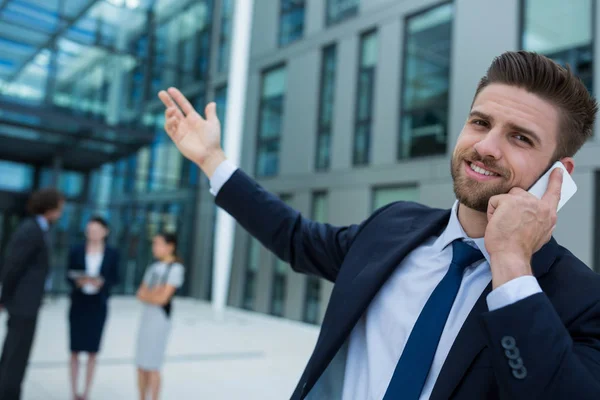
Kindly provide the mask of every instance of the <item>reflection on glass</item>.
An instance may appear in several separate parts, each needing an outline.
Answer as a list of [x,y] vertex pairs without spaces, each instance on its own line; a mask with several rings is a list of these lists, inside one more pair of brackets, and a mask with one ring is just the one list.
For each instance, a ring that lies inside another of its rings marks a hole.
[[305,0],[281,0],[280,5],[280,15],[279,38],[279,46],[285,46],[301,38],[304,30],[305,6]]
[[319,115],[317,137],[317,144],[315,164],[315,170],[320,171],[327,170],[330,165],[330,152],[332,128],[334,100],[335,84],[335,75],[337,62],[336,49],[336,45],[331,45],[324,48],[322,55],[321,76],[321,86],[319,108]]
[[353,161],[353,165],[364,165],[369,163],[371,126],[375,80],[375,74],[378,55],[377,42],[377,33],[373,31],[361,36],[361,50],[360,66],[358,74],[358,85],[356,109],[355,133],[354,138]]
[[[283,316],[285,311],[285,303],[287,288],[287,272],[290,268],[289,264],[274,256],[274,263],[272,279],[271,295],[270,314],[277,316]],[[281,200],[288,204],[291,202],[293,196],[284,194],[280,196]]]
[[[71,171],[61,171],[58,176],[58,179],[56,187],[66,196],[72,198],[82,195],[85,177],[82,173]],[[43,168],[40,173],[40,178],[39,187],[48,187],[53,186],[54,178],[53,180],[54,171],[49,168]]]
[[217,108],[217,115],[220,121],[221,125],[221,143],[225,151],[226,150],[224,146],[225,142],[225,122],[226,114],[227,92],[227,86],[223,85],[215,90],[215,101]]
[[218,65],[218,72],[221,73],[227,72],[229,68],[229,62],[231,42],[233,7],[233,0],[222,0],[221,5],[221,14],[219,38],[218,57],[217,63]]
[[522,41],[523,49],[540,53],[546,55],[562,65],[569,65],[574,72],[580,77],[591,93],[593,89],[593,4],[592,0],[582,0],[570,3],[557,0],[524,0],[524,7]]
[[262,93],[260,111],[260,120],[258,136],[256,167],[256,174],[260,177],[273,176],[278,173],[279,165],[279,146],[281,134],[286,83],[286,72],[285,67],[281,66],[263,73]]
[[33,185],[34,169],[31,165],[16,163],[8,161],[0,160],[0,175],[3,179],[0,179],[0,190],[17,191],[23,191],[23,192],[31,190]]
[[360,0],[327,0],[326,7],[326,23],[328,26],[337,23],[341,22],[356,15],[358,11]]
[[249,310],[253,309],[256,295],[256,281],[259,268],[260,258],[260,251],[261,245],[255,238],[250,237],[248,244],[248,254],[244,284],[242,307]]
[[447,3],[406,19],[406,36],[403,75],[401,137],[399,143],[398,159],[401,159],[446,153],[447,136],[450,58],[452,20],[454,11],[452,3]]
[[417,187],[409,187],[405,186],[403,187],[385,187],[375,188],[373,192],[372,211],[374,211],[390,203],[398,201],[408,201],[419,202],[419,192]]
[[[319,319],[321,296],[321,283],[320,279],[313,276],[308,276],[306,282],[306,286],[304,312],[303,318],[305,322],[316,324]],[[326,192],[316,192],[312,194],[311,216],[314,221],[324,223],[328,223],[328,196]]]

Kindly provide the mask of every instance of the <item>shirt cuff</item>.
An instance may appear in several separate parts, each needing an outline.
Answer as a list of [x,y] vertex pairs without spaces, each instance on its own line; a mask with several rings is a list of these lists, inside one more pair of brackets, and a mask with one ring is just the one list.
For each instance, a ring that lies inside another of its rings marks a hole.
[[210,192],[213,196],[217,196],[218,193],[222,187],[231,177],[238,167],[229,160],[225,160],[216,168],[210,180]]
[[543,292],[537,280],[534,276],[523,276],[509,281],[489,293],[486,299],[489,311],[493,311],[499,309],[517,302],[535,294]]

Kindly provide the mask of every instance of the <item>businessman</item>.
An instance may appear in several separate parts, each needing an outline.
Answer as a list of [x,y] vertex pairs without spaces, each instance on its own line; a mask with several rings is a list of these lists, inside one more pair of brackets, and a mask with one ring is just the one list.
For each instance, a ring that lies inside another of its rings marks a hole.
[[450,210],[434,209],[411,202],[397,202],[381,208],[359,225],[335,227],[307,220],[257,184],[225,158],[219,142],[220,130],[214,103],[208,105],[203,119],[176,88],[159,94],[166,107],[165,129],[181,152],[202,169],[210,179],[217,204],[232,215],[243,227],[297,271],[320,276],[335,283],[316,346],[293,394],[292,399],[537,399],[600,399],[600,277],[552,238],[563,175],[553,170],[547,191],[540,200],[525,191],[558,159],[571,174],[574,168],[573,156],[592,134],[597,105],[580,80],[545,56],[527,52],[507,52],[494,59],[478,86],[464,126],[452,154],[451,167],[456,201]]
[[21,398],[21,389],[35,333],[38,312],[43,298],[45,284],[49,268],[49,249],[48,232],[51,224],[60,218],[64,203],[63,194],[53,189],[43,189],[32,194],[29,201],[28,208],[32,218],[26,219],[16,230],[7,246],[0,275],[1,288],[0,303],[8,313],[7,331],[0,360],[0,400],[17,400]]

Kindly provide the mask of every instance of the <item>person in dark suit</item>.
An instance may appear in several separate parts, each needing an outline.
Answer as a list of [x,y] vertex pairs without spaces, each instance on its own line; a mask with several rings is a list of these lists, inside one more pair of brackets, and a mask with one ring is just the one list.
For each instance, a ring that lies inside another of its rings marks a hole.
[[[67,271],[67,280],[72,285],[71,298],[71,304],[69,313],[71,364],[71,383],[74,400],[84,400],[88,398],[90,392],[96,364],[97,354],[99,350],[108,310],[108,301],[111,287],[118,283],[119,255],[117,250],[106,245],[106,239],[109,233],[109,227],[107,222],[104,218],[97,216],[90,219],[86,227],[86,240],[83,244],[73,247],[70,253]],[[78,393],[79,355],[82,351],[88,353],[85,388],[82,396]]]
[[0,275],[1,286],[0,303],[8,314],[7,331],[0,360],[0,400],[18,400],[21,396],[21,388],[34,338],[38,313],[43,298],[46,279],[49,271],[50,260],[49,227],[60,218],[64,204],[64,196],[56,189],[43,189],[32,194],[27,207],[33,217],[25,220],[17,229],[7,245]]
[[572,174],[575,154],[592,134],[598,104],[572,72],[540,54],[521,51],[505,53],[495,58],[477,88],[470,111],[451,158],[451,172],[457,201],[450,210],[433,209],[413,202],[395,202],[380,209],[359,225],[337,227],[310,221],[265,190],[225,158],[219,144],[220,130],[214,103],[208,104],[204,120],[176,88],[158,94],[166,107],[166,131],[183,154],[198,165],[210,179],[217,205],[227,211],[250,233],[297,271],[318,276],[335,283],[315,348],[291,398],[330,399],[567,399],[590,400],[600,398],[600,277],[552,238],[563,179],[559,169],[552,171],[546,193],[539,199],[525,191],[559,159]]

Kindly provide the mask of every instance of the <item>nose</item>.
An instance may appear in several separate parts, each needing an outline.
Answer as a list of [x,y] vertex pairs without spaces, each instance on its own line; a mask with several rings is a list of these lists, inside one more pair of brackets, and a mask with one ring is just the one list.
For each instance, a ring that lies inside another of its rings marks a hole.
[[492,130],[491,130],[478,142],[473,146],[476,152],[483,158],[491,158],[495,160],[499,160],[502,156],[501,146],[500,139],[500,135]]

